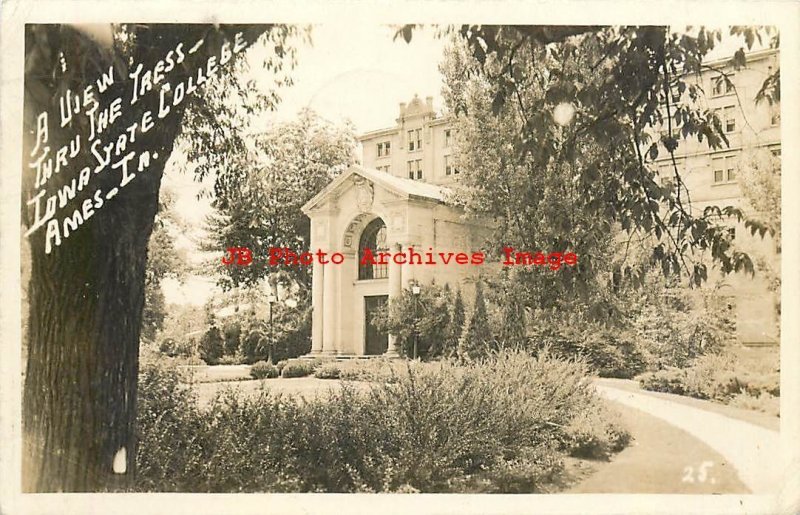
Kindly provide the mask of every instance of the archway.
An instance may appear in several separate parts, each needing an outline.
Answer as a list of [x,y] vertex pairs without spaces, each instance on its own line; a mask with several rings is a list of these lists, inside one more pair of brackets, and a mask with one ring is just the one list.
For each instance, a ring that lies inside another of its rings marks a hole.
[[387,231],[386,224],[379,216],[367,224],[363,231],[359,240],[358,253],[358,280],[380,279],[384,279],[388,277],[388,265],[369,262],[362,264],[362,258],[368,250],[376,259],[378,252],[388,252]]

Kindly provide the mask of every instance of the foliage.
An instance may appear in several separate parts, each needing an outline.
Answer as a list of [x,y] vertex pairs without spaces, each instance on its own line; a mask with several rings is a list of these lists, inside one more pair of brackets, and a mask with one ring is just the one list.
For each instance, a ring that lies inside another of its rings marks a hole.
[[164,295],[161,289],[162,281],[166,278],[182,279],[186,274],[185,253],[175,248],[173,241],[172,231],[175,226],[180,224],[180,220],[172,208],[174,203],[172,195],[169,190],[163,189],[161,193],[161,200],[159,204],[159,210],[154,223],[154,229],[148,242],[147,261],[145,277],[145,304],[142,316],[142,338],[149,342],[156,341],[157,333],[164,329],[164,324],[167,314]]
[[279,373],[277,367],[270,363],[263,361],[258,361],[251,366],[249,372],[250,376],[255,379],[259,379],[272,378],[278,377]]
[[[584,27],[461,26],[462,52],[452,67],[445,65],[446,81],[457,85],[446,92],[448,107],[469,124],[488,109],[501,120],[510,120],[511,126],[501,127],[498,149],[511,145],[495,161],[481,180],[478,166],[461,166],[468,185],[467,206],[500,220],[506,242],[532,248],[574,249],[583,259],[574,276],[559,274],[581,286],[594,277],[592,251],[612,224],[629,233],[653,236],[651,260],[667,275],[685,273],[696,286],[707,278],[707,266],[695,250],[707,251],[723,273],[741,270],[753,272],[751,259],[726,241],[725,217],[743,220],[749,230],[769,231],[759,220],[747,219],[739,208],[711,206],[696,216],[687,209],[691,197],[676,165],[674,171],[676,188],[663,188],[655,182],[652,163],[663,151],[673,157],[682,140],[696,139],[716,149],[729,144],[718,118],[702,101],[703,91],[694,79],[705,67],[703,60],[722,38],[722,31],[699,27],[680,32],[656,26]],[[748,49],[764,35],[777,38],[775,28],[731,27],[730,34],[743,36]],[[504,203],[484,203],[487,192],[504,191]],[[747,64],[742,48],[730,60],[735,69]],[[468,137],[463,149],[479,156],[478,140]],[[635,281],[642,275],[634,268],[629,275]],[[655,140],[650,136],[662,131],[667,135]]]
[[465,325],[466,318],[465,309],[462,293],[460,287],[456,290],[453,302],[450,309],[450,324],[449,329],[446,334],[446,343],[443,350],[443,356],[449,358],[456,356],[458,352],[458,344]]
[[475,301],[459,342],[458,353],[461,358],[476,359],[486,356],[493,347],[494,343],[490,330],[487,312],[481,284],[479,281],[475,288]]
[[612,455],[624,449],[630,441],[630,434],[614,422],[615,412],[601,404],[597,404],[576,416],[569,424],[565,446],[570,455],[574,457],[589,459],[607,459]]
[[220,330],[215,324],[208,329],[200,340],[199,349],[200,358],[209,365],[213,365],[218,363],[223,354],[224,348],[222,335]]
[[762,412],[777,417],[780,413],[780,397],[764,392],[757,395],[753,395],[747,392],[741,392],[733,397],[728,403],[731,406],[739,408]]
[[638,309],[633,312],[631,322],[642,351],[648,354],[651,366],[656,368],[667,367],[684,367],[700,355],[717,353],[734,340],[733,314],[725,302],[725,297],[716,289],[689,291],[685,288],[670,287],[647,290],[639,299]]
[[253,262],[246,267],[217,265],[223,276],[222,285],[227,288],[240,285],[253,286],[272,272],[280,271],[280,280],[310,288],[310,267],[286,265],[269,266],[268,248],[286,248],[298,254],[310,250],[310,220],[301,210],[302,206],[344,169],[356,162],[355,155],[356,141],[354,129],[351,125],[337,126],[325,120],[309,109],[302,109],[292,121],[274,125],[264,132],[252,137],[253,154],[240,164],[244,173],[231,177],[224,190],[218,191],[215,201],[216,212],[208,221],[210,234],[214,235],[205,247],[217,254],[230,247],[249,247],[253,252]]
[[223,324],[222,332],[224,341],[224,352],[226,356],[233,356],[238,353],[241,342],[241,336],[242,330],[241,325],[237,320]]
[[726,403],[730,403],[735,398],[744,394],[754,397],[765,396],[778,397],[780,393],[780,379],[778,371],[758,370],[740,364],[736,357],[727,352],[722,354],[702,356],[694,360],[690,367],[683,369],[671,368],[641,375],[638,379],[643,389],[683,395]]
[[292,378],[303,377],[313,374],[315,368],[313,363],[302,360],[294,360],[296,361],[291,361],[282,367],[281,373],[281,377],[286,378]]
[[[400,353],[404,356],[413,356],[414,342],[417,338],[417,356],[427,359],[444,355],[447,335],[460,330],[451,324],[450,307],[453,303],[453,295],[447,284],[443,287],[433,282],[427,285],[412,284],[389,302],[384,309],[375,316],[373,323],[380,329],[395,335],[398,339]],[[419,295],[414,295],[412,289],[415,285],[421,289]]]
[[323,364],[314,371],[314,377],[321,379],[340,379],[341,369],[338,363],[334,362],[329,362]]
[[198,408],[196,395],[190,388],[181,383],[180,376],[171,369],[162,365],[143,364],[138,380],[137,453],[136,458],[137,470],[136,489],[147,491],[190,491],[197,488],[197,478],[202,476],[205,465],[204,452],[206,439],[210,437],[206,430],[207,421]]
[[[141,467],[148,476],[140,478],[141,489],[196,491],[227,492],[275,491],[280,492],[467,492],[471,491],[528,492],[545,491],[560,469],[561,459],[577,436],[571,428],[576,418],[599,405],[582,365],[542,356],[534,358],[518,352],[500,354],[481,362],[465,366],[449,361],[411,368],[394,383],[376,385],[368,392],[360,394],[346,385],[325,397],[307,400],[271,395],[266,389],[257,397],[237,397],[234,392],[222,393],[205,412],[184,408],[185,398],[160,395],[159,413],[150,413],[154,405],[146,399],[140,416],[150,422],[142,426],[148,447],[140,448],[138,457],[143,461],[173,450],[165,445],[191,452],[190,464],[201,463],[200,469],[172,467],[174,475],[168,476],[152,466]],[[167,426],[176,430],[166,435],[158,423],[161,410],[184,422]],[[613,443],[608,427],[600,427],[594,437]],[[146,394],[158,393],[147,387]],[[185,440],[199,444],[182,445]]]

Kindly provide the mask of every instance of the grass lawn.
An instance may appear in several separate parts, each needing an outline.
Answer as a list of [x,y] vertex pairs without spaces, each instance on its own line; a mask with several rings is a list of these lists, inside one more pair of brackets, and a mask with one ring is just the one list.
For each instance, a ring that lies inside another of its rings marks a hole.
[[[198,395],[199,406],[207,406],[216,393],[226,389],[230,389],[242,395],[256,395],[263,388],[268,389],[271,393],[285,395],[298,395],[308,399],[321,395],[327,394],[330,390],[339,388],[343,382],[339,380],[321,379],[313,377],[304,377],[300,378],[274,378],[270,379],[220,382],[202,382],[194,383],[193,388]],[[370,383],[361,381],[346,381],[359,389],[367,391],[370,387]]]

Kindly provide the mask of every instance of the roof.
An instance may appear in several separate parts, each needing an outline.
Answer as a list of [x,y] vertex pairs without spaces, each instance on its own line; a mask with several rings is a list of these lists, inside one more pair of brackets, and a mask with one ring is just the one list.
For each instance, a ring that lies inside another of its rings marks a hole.
[[444,203],[445,197],[451,192],[448,188],[436,185],[394,176],[385,172],[367,168],[357,165],[352,165],[305,204],[302,209],[306,214],[334,191],[338,189],[353,175],[358,175],[403,197],[410,199],[426,200]]

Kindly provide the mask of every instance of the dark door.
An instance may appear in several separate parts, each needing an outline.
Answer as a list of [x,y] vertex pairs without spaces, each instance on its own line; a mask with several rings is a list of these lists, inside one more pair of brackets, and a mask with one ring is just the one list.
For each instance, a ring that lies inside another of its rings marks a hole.
[[366,345],[365,346],[365,354],[370,355],[377,355],[384,354],[388,348],[388,334],[377,329],[372,322],[376,314],[381,310],[388,300],[388,296],[384,295],[380,296],[369,296],[365,297],[365,325],[366,329],[365,334]]

